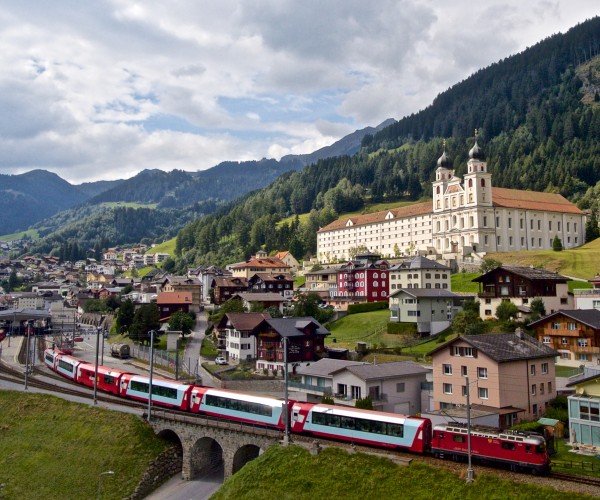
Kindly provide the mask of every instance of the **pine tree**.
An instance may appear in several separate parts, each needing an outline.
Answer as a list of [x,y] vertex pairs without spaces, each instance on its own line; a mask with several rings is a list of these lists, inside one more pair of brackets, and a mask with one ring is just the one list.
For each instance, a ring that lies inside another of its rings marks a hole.
[[592,209],[589,217],[586,223],[586,242],[592,241],[600,237],[600,229],[598,221],[597,212],[596,210]]
[[561,239],[556,235],[553,240],[552,245],[553,250],[556,251],[562,251],[563,249],[563,247]]

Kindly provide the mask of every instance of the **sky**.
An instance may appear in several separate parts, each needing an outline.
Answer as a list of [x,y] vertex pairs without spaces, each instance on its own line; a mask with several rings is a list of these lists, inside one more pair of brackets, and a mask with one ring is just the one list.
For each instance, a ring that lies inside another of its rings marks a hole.
[[517,0],[437,0],[293,0],[211,1],[37,0],[33,2],[2,0],[0,4],[0,174],[16,174],[39,168],[49,170],[73,183],[131,177],[145,168],[203,170],[226,160],[249,160],[312,152],[355,130],[393,118],[398,119],[425,107],[441,92],[477,70],[599,14],[597,0],[539,1]]

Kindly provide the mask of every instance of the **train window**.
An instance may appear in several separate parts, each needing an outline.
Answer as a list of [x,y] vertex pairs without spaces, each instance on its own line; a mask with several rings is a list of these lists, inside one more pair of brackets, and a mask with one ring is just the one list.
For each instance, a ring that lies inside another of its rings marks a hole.
[[462,443],[466,440],[465,439],[462,435],[454,435],[453,437],[453,441],[455,442]]
[[108,375],[104,375],[104,383],[113,385],[115,381],[115,378],[112,376]]
[[65,361],[61,360],[59,362],[59,367],[63,369],[71,372],[73,369],[73,365]]
[[243,412],[272,417],[272,407],[258,403],[242,401],[213,395],[207,395],[205,399],[205,404],[235,411]]
[[514,450],[515,448],[515,444],[511,442],[504,441],[500,444],[503,449],[510,450]]
[[45,357],[46,361],[52,363],[54,360],[53,356],[50,354],[46,354]]
[[139,392],[148,393],[149,384],[141,382],[135,381],[131,381],[131,390]]
[[387,425],[388,435],[394,436],[397,437],[403,437],[403,425],[401,424],[394,424],[388,423]]
[[342,416],[340,420],[341,420],[341,428],[348,429],[354,429],[355,427],[355,419],[351,417],[346,417]]

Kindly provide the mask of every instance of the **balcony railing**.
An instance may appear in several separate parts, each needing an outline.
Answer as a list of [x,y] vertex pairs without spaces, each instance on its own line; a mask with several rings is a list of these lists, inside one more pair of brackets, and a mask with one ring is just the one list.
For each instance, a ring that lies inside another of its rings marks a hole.
[[495,292],[487,291],[482,291],[484,292],[479,292],[478,295],[479,298],[495,298],[496,296]]
[[574,295],[591,296],[599,296],[600,298],[600,288],[596,288],[592,289],[574,289],[573,291]]
[[289,387],[300,389],[307,391],[316,392],[328,396],[332,396],[332,388],[328,386],[318,386],[304,383],[297,381],[290,380],[288,383]]
[[592,346],[581,347],[579,346],[575,346],[574,345],[573,350],[578,353],[600,353],[600,347]]

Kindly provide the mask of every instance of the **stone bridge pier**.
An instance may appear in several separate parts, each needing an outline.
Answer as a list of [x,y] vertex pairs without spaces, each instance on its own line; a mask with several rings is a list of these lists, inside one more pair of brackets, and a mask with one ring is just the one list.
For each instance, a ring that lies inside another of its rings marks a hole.
[[282,434],[276,430],[265,429],[227,422],[208,419],[196,416],[184,416],[159,410],[153,411],[151,425],[158,435],[172,442],[179,450],[182,456],[182,478],[188,480],[209,477],[225,479],[238,471],[247,463],[260,455],[270,446],[282,440]]

